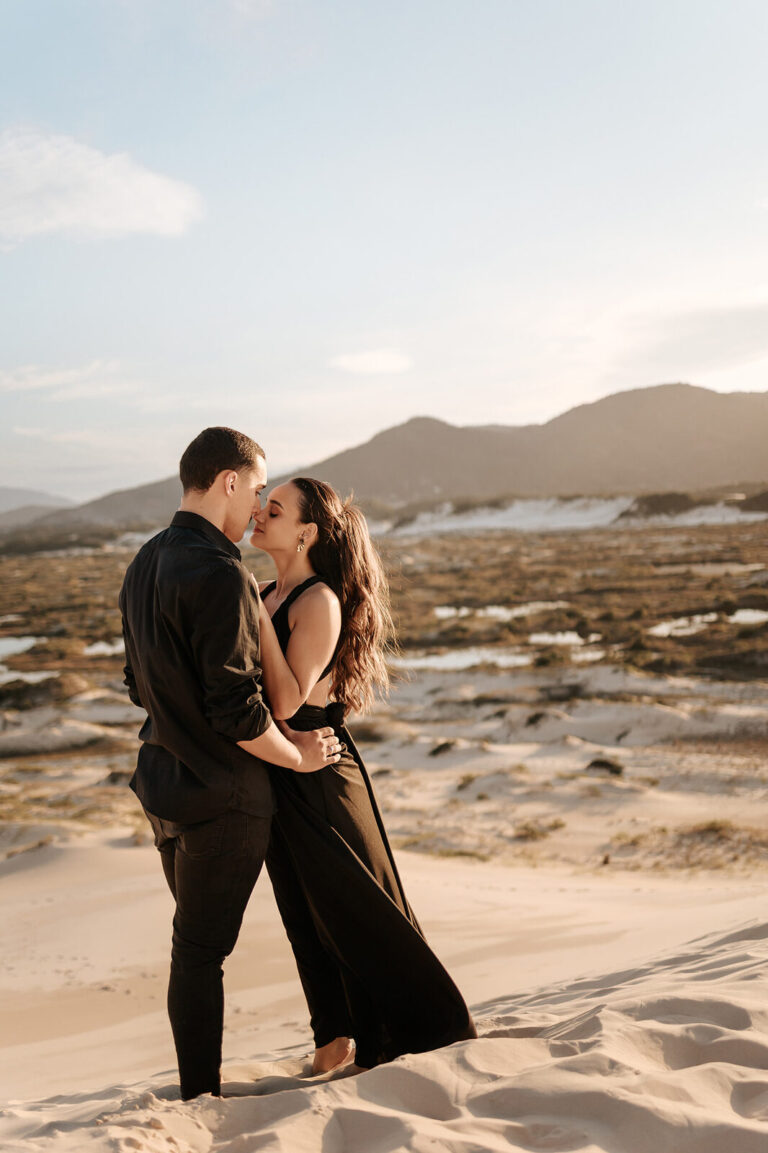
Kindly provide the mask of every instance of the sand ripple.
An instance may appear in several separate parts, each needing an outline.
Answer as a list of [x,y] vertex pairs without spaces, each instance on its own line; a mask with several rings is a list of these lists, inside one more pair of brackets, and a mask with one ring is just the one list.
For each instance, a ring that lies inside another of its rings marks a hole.
[[227,1066],[229,1098],[181,1104],[172,1085],[113,1086],[95,1094],[75,1094],[7,1107],[0,1116],[0,1132],[6,1152],[37,1150],[104,1153],[250,1153],[254,1151],[345,1153],[354,1151],[449,1150],[459,1153],[516,1149],[602,1153],[764,1153],[768,1145],[768,988],[764,976],[768,953],[768,925],[755,923],[726,934],[693,942],[688,948],[619,973],[552,986],[521,998],[499,999],[480,1007],[482,1037],[435,1053],[406,1057],[357,1077],[311,1078],[300,1058]]

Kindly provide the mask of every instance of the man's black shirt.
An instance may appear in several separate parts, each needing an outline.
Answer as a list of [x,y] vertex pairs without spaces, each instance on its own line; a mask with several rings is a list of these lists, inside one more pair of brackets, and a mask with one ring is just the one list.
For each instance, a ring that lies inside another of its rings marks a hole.
[[145,808],[159,817],[185,824],[206,820],[233,808],[268,817],[274,807],[266,765],[237,746],[237,741],[254,739],[266,730],[271,719],[261,691],[258,594],[236,546],[210,522],[193,512],[177,512],[170,526],[144,545],[127,570],[120,595],[126,655],[125,679],[132,702],[145,709],[148,715],[139,735],[142,743],[131,784]]

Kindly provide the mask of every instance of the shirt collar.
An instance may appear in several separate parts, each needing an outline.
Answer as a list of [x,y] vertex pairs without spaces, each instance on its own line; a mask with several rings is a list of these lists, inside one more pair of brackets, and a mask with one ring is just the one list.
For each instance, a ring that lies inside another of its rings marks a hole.
[[224,550],[237,559],[241,561],[241,554],[239,548],[211,522],[204,517],[196,513],[188,511],[177,511],[171,522],[172,526],[182,527],[194,530],[204,535],[220,548]]

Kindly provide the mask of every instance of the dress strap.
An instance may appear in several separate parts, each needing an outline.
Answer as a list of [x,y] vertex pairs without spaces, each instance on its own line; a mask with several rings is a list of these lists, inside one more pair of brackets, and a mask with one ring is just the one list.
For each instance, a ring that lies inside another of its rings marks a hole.
[[296,586],[280,604],[279,609],[286,610],[303,592],[316,583],[324,583],[324,578],[316,573],[303,582]]
[[274,580],[269,582],[263,590],[261,590],[260,595],[262,598],[271,593],[275,589],[276,585],[276,581]]

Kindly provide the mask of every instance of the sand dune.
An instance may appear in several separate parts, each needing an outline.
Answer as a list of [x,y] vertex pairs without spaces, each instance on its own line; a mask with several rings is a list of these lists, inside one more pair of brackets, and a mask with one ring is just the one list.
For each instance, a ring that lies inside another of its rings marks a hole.
[[586,1150],[593,1153],[763,1153],[768,1146],[768,926],[763,917],[763,886],[740,878],[635,878],[439,861],[403,854],[406,881],[434,942],[473,1002],[481,1037],[435,1053],[409,1056],[356,1077],[311,1078],[302,1005],[265,881],[259,884],[238,949],[230,964],[224,1098],[180,1102],[162,1001],[170,907],[152,850],[100,835],[64,848],[48,848],[2,865],[7,915],[1,937],[8,961],[3,993],[2,1083],[7,1104],[0,1111],[0,1142],[7,1153],[35,1150],[74,1153],[248,1153],[252,1150],[336,1153],[361,1150]]
[[227,1099],[180,1103],[169,1085],[110,1086],[96,1094],[70,1094],[4,1110],[7,1153],[16,1149],[184,1151],[234,1153],[257,1149],[341,1153],[351,1150],[568,1150],[697,1153],[764,1153],[768,1142],[768,997],[761,977],[768,957],[768,925],[763,923],[700,942],[670,957],[597,979],[553,986],[527,998],[501,999],[480,1008],[491,1012],[481,1020],[482,1038],[435,1053],[407,1057],[354,1078],[338,1078],[326,1083],[310,1078],[300,1059],[232,1064],[228,1068]]

